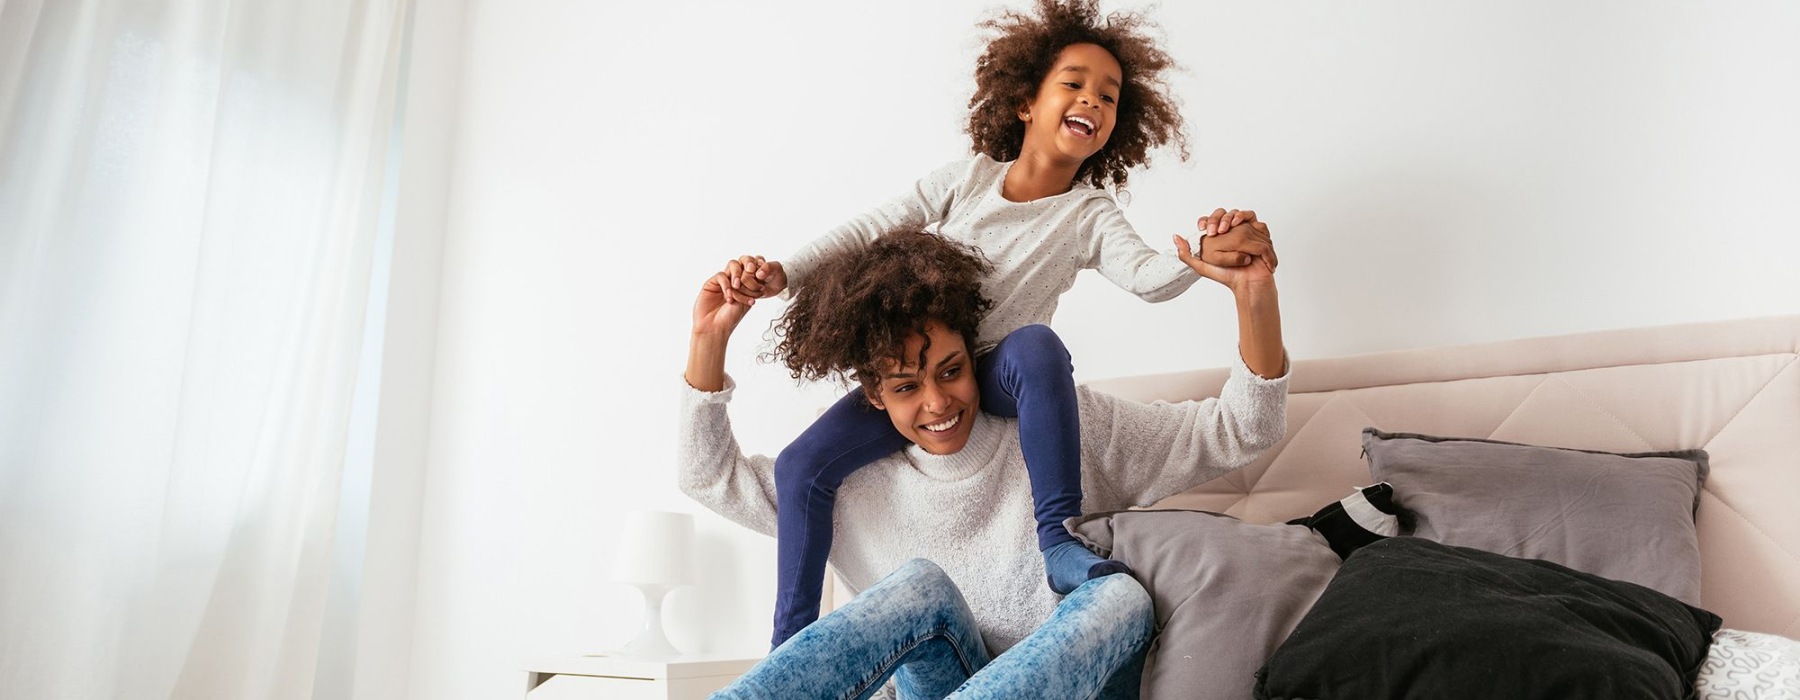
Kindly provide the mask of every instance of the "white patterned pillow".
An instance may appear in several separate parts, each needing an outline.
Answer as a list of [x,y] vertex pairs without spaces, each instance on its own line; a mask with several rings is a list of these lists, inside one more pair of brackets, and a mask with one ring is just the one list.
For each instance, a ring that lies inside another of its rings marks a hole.
[[1716,633],[1696,682],[1697,697],[1701,700],[1733,700],[1743,698],[1800,700],[1800,642],[1773,635],[1720,628]]

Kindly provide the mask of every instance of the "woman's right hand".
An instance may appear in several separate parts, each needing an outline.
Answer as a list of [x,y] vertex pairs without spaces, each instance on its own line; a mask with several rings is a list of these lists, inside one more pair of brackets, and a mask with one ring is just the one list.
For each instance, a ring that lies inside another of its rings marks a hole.
[[690,386],[698,391],[715,392],[723,390],[726,379],[724,368],[726,348],[730,337],[754,303],[754,299],[734,293],[731,289],[732,277],[726,270],[711,275],[703,284],[694,306],[692,334],[690,338],[687,366],[684,377]]
[[740,323],[756,300],[734,292],[731,287],[732,278],[728,271],[721,271],[708,278],[702,287],[693,310],[693,332],[697,335],[728,337]]

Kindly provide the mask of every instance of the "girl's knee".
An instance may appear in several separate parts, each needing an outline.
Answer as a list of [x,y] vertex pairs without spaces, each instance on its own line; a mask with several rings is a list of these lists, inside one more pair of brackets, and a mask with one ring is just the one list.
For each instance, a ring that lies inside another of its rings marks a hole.
[[1071,355],[1058,335],[1046,325],[1035,324],[1019,328],[1007,336],[1000,351],[1005,352],[1009,362],[1032,368],[1046,367],[1057,368],[1067,367],[1071,360]]
[[1033,324],[1018,328],[1007,336],[1007,340],[1018,339],[1022,344],[1034,348],[1045,348],[1066,351],[1066,347],[1059,335],[1046,325],[1040,324]]
[[779,452],[774,463],[774,477],[779,488],[794,487],[798,488],[810,485],[823,470],[825,461],[824,454],[818,445],[803,439],[797,439]]

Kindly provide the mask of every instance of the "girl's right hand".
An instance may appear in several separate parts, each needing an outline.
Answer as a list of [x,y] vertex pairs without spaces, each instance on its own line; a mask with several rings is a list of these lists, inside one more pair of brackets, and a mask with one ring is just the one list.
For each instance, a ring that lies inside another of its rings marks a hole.
[[724,273],[729,277],[731,290],[734,294],[753,299],[768,298],[781,293],[787,287],[787,277],[780,262],[767,261],[761,256],[745,255],[727,263]]

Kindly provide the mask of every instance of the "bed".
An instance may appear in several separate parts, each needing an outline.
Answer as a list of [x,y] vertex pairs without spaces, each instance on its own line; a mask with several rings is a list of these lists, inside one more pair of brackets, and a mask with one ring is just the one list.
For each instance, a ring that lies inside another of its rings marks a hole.
[[[1373,480],[1366,452],[1373,428],[1390,433],[1454,436],[1570,450],[1638,454],[1703,450],[1690,527],[1698,542],[1697,606],[1716,614],[1725,629],[1800,638],[1800,326],[1800,315],[1603,332],[1294,362],[1287,436],[1254,465],[1156,505],[1157,510],[1220,512],[1246,524],[1274,526],[1309,514]],[[1131,377],[1089,382],[1095,388],[1142,401],[1195,399],[1215,395],[1227,377],[1224,369]],[[1177,667],[1182,660],[1152,656],[1152,669]],[[1666,569],[1660,561],[1637,561],[1644,569]],[[1168,646],[1155,653],[1173,658]]]

